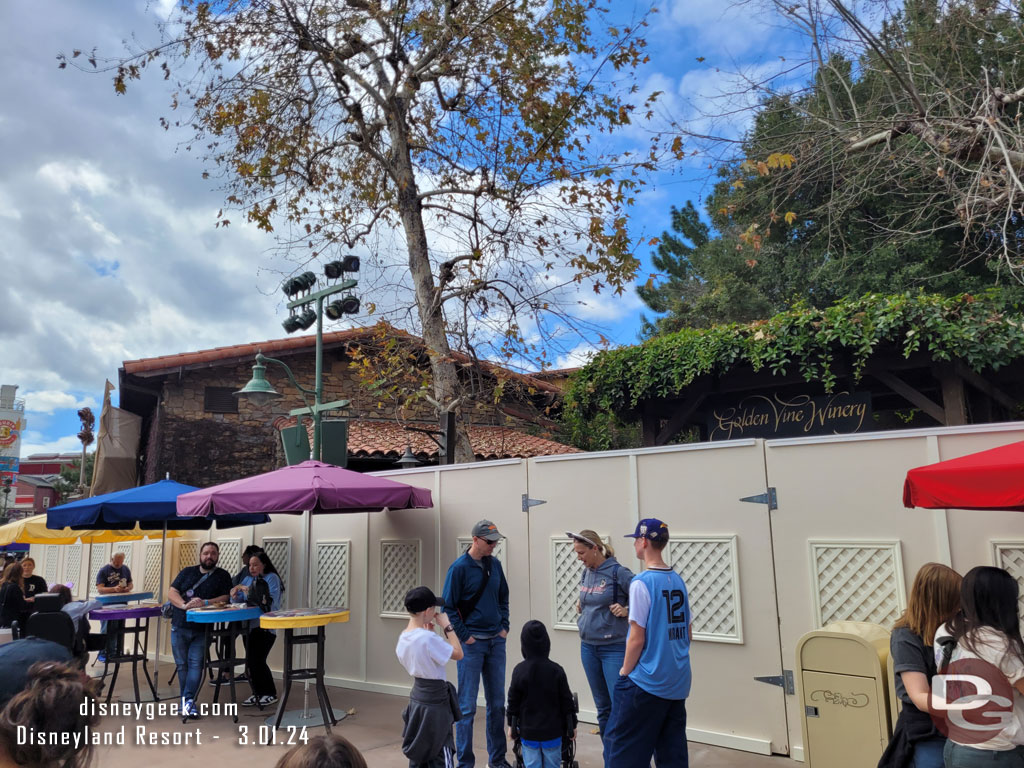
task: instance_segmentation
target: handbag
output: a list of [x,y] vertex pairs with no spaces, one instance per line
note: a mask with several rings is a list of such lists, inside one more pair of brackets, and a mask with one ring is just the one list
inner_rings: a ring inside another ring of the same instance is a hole
[[[161,616],[164,618],[172,618],[175,607],[168,599],[161,607]],[[212,571],[202,575],[200,578],[189,590],[193,591],[198,588],[212,572]]]

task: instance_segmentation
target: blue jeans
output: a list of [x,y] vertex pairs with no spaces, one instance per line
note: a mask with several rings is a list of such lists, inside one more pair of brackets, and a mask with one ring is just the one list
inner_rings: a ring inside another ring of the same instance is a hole
[[462,717],[456,724],[456,748],[459,768],[473,768],[475,761],[472,744],[473,726],[480,680],[483,677],[484,694],[486,705],[486,739],[489,762],[493,765],[504,765],[506,761],[506,743],[504,731],[505,710],[504,695],[506,656],[506,639],[501,636],[483,640],[479,639],[470,644],[463,643],[464,658],[457,662],[458,696]]
[[1018,746],[1011,750],[1001,751],[985,750],[959,745],[947,740],[944,750],[945,768],[1024,768],[1024,746]]
[[612,693],[624,660],[625,650],[625,641],[604,645],[597,645],[581,642],[581,660],[597,710],[598,723],[602,739],[607,730],[607,726],[612,707]]
[[180,694],[183,699],[195,699],[203,677],[203,667],[206,645],[205,639],[206,634],[204,629],[193,629],[185,627],[172,627],[171,634],[171,644],[176,665],[179,684]]
[[604,764],[616,768],[649,768],[652,755],[657,768],[688,768],[685,700],[662,699],[643,690],[627,676],[621,676],[614,687],[612,713],[604,740]]
[[544,748],[527,746],[524,742],[522,745],[522,757],[525,768],[561,768],[561,740],[558,746]]
[[944,768],[943,750],[946,742],[946,738],[936,738],[915,742],[911,761],[910,768]]

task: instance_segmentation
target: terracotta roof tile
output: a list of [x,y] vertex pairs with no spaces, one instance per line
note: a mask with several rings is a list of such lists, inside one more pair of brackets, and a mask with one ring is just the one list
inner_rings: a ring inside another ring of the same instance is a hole
[[[348,450],[350,456],[360,458],[400,458],[408,445],[419,460],[436,459],[439,448],[426,433],[405,430],[402,424],[392,421],[360,419],[349,420]],[[467,428],[476,459],[483,460],[506,458],[528,458],[536,456],[577,453],[581,451],[573,447],[507,427],[492,425],[472,425]],[[274,428],[279,429],[296,424],[295,418],[280,417],[273,422]],[[408,423],[407,426],[430,429],[436,429],[438,425],[429,423]],[[312,443],[312,423],[307,421],[307,429]]]
[[[122,368],[124,374],[139,374],[179,368],[224,360],[254,356],[259,350],[269,356],[282,352],[315,347],[315,334],[255,342],[143,359],[123,361]],[[323,343],[325,347],[345,343],[355,343],[372,338],[379,333],[383,325],[390,334],[403,337],[414,343],[423,345],[422,339],[387,324],[323,333]],[[523,374],[486,361],[479,361],[482,367],[497,376],[509,376],[519,381],[524,385],[544,392],[561,393],[560,388],[531,374]],[[467,364],[473,362],[469,356],[459,352],[453,352],[452,357],[456,362]]]

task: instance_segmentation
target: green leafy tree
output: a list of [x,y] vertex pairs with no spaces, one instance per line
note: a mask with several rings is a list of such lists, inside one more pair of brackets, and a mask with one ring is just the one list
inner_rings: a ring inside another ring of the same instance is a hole
[[[81,469],[81,460],[77,460],[71,467],[64,466],[61,470],[58,478],[54,484],[60,496],[60,503],[64,503],[75,491],[79,490],[82,476]],[[85,478],[91,478],[95,460],[95,452],[85,454]]]
[[[872,291],[922,290],[945,295],[977,291],[1024,275],[1024,127],[1021,122],[1021,102],[1024,97],[1024,60],[1019,55],[1022,33],[1018,4],[994,0],[956,0],[950,3],[916,0],[898,4],[813,0],[795,5],[784,0],[764,0],[778,18],[786,20],[806,44],[806,59],[780,63],[786,86],[777,88],[772,77],[745,82],[757,105],[748,130],[739,145],[719,139],[717,149],[732,146],[706,208],[714,231],[745,254],[725,272],[732,280],[777,288],[768,297],[776,312],[798,299],[817,307]],[[792,87],[792,74],[810,72],[803,86]]]
[[[404,242],[404,259],[381,266],[380,289],[400,297],[393,312],[405,325],[414,317],[429,353],[433,405],[441,412],[461,410],[466,401],[451,348],[476,349],[487,339],[495,353],[513,357],[535,353],[527,338],[550,330],[543,318],[567,316],[573,302],[561,291],[583,281],[595,290],[624,291],[637,270],[626,232],[626,213],[643,174],[660,156],[657,137],[648,151],[626,155],[599,154],[591,138],[623,128],[643,104],[634,87],[632,71],[645,60],[641,18],[628,26],[615,25],[606,8],[591,0],[481,0],[227,0],[218,4],[184,0],[163,44],[95,68],[115,72],[114,89],[123,94],[130,82],[158,64],[166,78],[184,73],[172,103],[189,111],[187,119],[173,124],[194,132],[190,144],[222,173],[227,203],[263,229],[277,233],[280,244],[302,264],[396,231]],[[461,425],[456,446],[457,461],[472,461],[473,454]],[[77,52],[59,62],[65,67]]]

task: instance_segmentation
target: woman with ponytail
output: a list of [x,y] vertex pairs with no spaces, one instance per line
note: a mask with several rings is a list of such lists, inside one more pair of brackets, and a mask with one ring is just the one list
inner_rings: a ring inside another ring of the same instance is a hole
[[634,574],[615,559],[613,549],[593,530],[585,529],[577,533],[565,532],[571,538],[578,559],[584,566],[580,584],[580,594],[577,606],[582,664],[588,680],[597,710],[599,730],[603,738],[612,708],[612,693],[624,660],[626,638],[629,628],[627,607],[630,583]]

